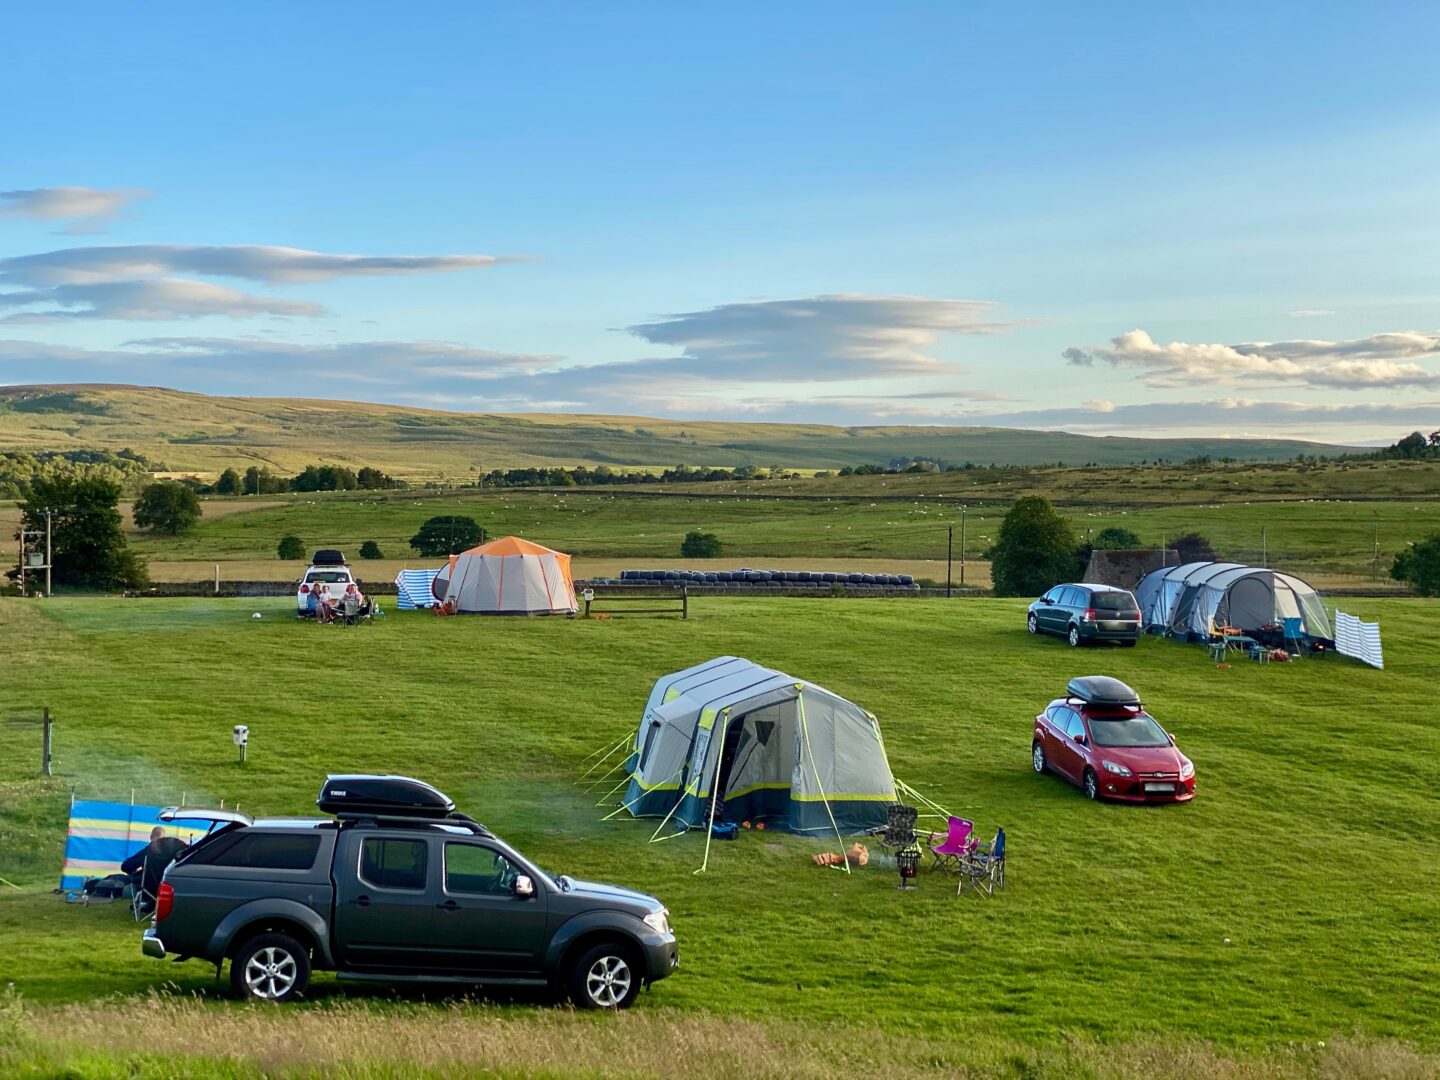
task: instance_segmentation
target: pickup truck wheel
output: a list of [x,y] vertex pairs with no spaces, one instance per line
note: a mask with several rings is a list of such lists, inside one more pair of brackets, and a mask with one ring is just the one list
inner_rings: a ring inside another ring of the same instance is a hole
[[593,1009],[627,1009],[639,993],[642,978],[631,950],[615,942],[605,942],[584,950],[573,962],[567,982],[571,1000],[578,1008]]
[[290,1002],[302,995],[308,984],[311,969],[308,951],[291,936],[281,933],[265,933],[250,939],[243,944],[231,960],[231,984],[233,992],[239,999],[278,1002]]

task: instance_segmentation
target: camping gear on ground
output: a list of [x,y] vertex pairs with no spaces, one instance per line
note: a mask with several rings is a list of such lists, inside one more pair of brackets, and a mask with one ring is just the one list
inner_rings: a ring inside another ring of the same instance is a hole
[[726,817],[759,820],[796,832],[861,832],[885,822],[885,807],[897,799],[877,720],[863,708],[819,686],[733,656],[724,656],[660,678],[653,688],[632,744],[628,788],[621,808],[636,817],[662,817],[693,829],[709,819],[711,805],[724,800]]
[[868,865],[869,857],[868,849],[862,844],[855,842],[842,853],[832,852],[824,852],[812,854],[811,858],[815,865],[823,867],[858,866]]
[[899,889],[904,890],[911,890],[915,888],[912,882],[916,875],[921,854],[918,847],[913,846],[896,852],[896,864],[900,879]]
[[956,817],[950,817],[948,825],[948,833],[940,844],[931,846],[932,862],[931,869],[959,870],[962,861],[975,849],[976,843],[970,838],[974,826],[972,821]]
[[432,594],[451,612],[459,614],[571,614],[577,609],[569,555],[514,536],[507,536],[451,556],[446,566],[439,570],[432,583]]
[[401,610],[413,610],[432,607],[437,601],[432,591],[432,584],[440,571],[424,569],[403,569],[398,572],[394,582],[397,590],[396,609]]
[[210,822],[185,820],[163,823],[159,816],[163,807],[87,800],[72,800],[64,863],[59,886],[62,890],[82,889],[87,879],[118,873],[122,861],[149,845],[151,829],[163,824],[168,835],[175,836],[189,844],[206,833]]
[[735,840],[738,836],[741,827],[735,823],[714,823],[711,827],[711,834],[715,839],[726,840]]
[[960,881],[956,896],[963,895],[968,888],[977,895],[983,892],[987,897],[992,897],[997,888],[1003,890],[1005,886],[1006,833],[1000,826],[992,843],[979,845],[962,862],[960,868]]
[[1143,624],[1149,632],[1199,641],[1208,641],[1212,627],[1227,625],[1251,631],[1290,618],[1300,618],[1304,641],[1331,638],[1329,621],[1319,594],[1303,580],[1283,572],[1231,563],[1207,562],[1186,564],[1168,570],[1161,568],[1146,576],[1135,590]]
[[1356,617],[1336,610],[1335,619],[1335,650],[1343,655],[1349,656],[1378,669],[1383,669],[1384,665],[1379,623],[1365,623]]

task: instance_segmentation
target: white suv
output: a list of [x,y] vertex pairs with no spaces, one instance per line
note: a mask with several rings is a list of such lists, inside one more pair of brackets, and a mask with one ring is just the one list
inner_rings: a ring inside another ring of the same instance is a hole
[[297,584],[297,615],[302,618],[315,616],[316,595],[322,585],[328,586],[331,597],[338,603],[342,597],[347,586],[356,582],[341,552],[333,550],[316,551],[311,564]]

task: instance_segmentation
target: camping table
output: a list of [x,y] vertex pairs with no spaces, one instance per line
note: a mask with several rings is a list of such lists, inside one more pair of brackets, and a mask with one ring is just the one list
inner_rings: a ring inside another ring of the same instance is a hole
[[1224,638],[1224,643],[1227,649],[1232,649],[1249,653],[1258,643],[1253,637],[1243,634],[1226,634]]

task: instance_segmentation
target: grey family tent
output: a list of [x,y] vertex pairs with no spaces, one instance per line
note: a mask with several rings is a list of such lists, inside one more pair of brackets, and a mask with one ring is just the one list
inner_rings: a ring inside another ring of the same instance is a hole
[[507,536],[450,556],[447,565],[439,569],[431,587],[435,597],[451,613],[512,614],[537,615],[573,613],[577,607],[569,555],[514,536]]
[[1269,569],[1222,562],[1202,562],[1155,570],[1142,580],[1135,593],[1145,627],[1151,632],[1191,639],[1207,639],[1217,626],[1230,625],[1249,631],[1282,623],[1285,618],[1300,618],[1303,635],[1310,639],[1331,639],[1330,622],[1319,593],[1307,583],[1292,575]]
[[636,817],[663,817],[684,828],[703,827],[721,802],[729,821],[756,820],[795,832],[855,833],[885,823],[887,805],[896,802],[895,786],[876,718],[859,706],[819,686],[734,656],[725,656],[661,677],[652,688],[626,764],[630,778],[623,807]]

